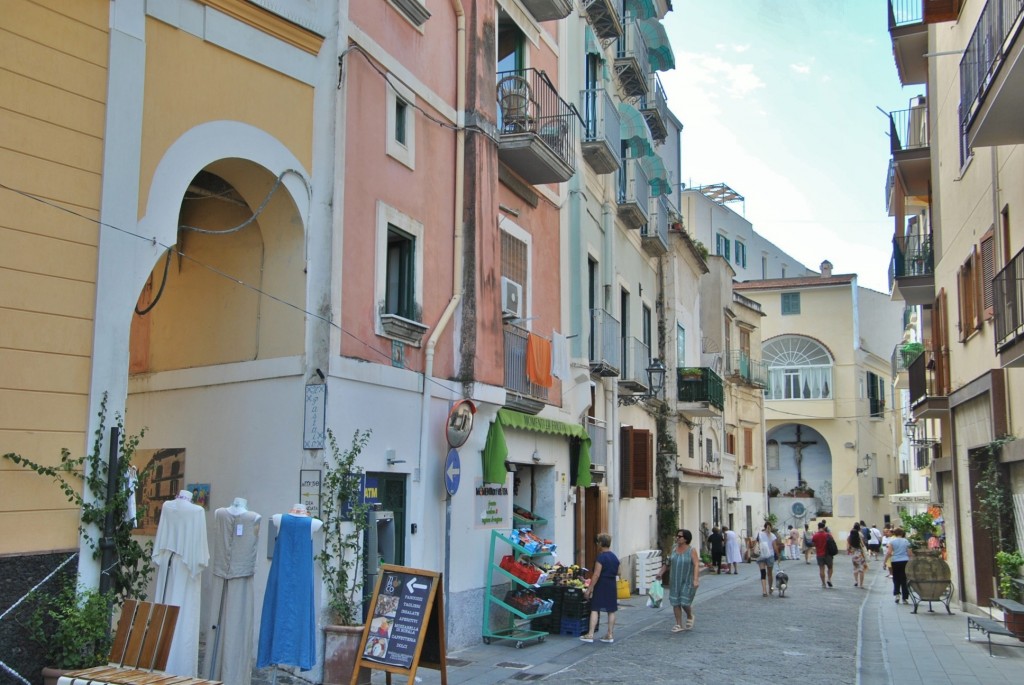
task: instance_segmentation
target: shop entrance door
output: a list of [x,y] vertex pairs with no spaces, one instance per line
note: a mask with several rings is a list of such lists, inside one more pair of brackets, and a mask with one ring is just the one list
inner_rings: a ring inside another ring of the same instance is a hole
[[371,478],[375,478],[377,484],[379,501],[383,510],[394,512],[395,536],[394,563],[401,566],[405,564],[405,546],[407,530],[406,487],[407,476],[403,474],[377,473],[366,474]]
[[576,562],[588,569],[593,569],[599,549],[595,539],[597,535],[608,530],[607,492],[603,486],[592,486],[582,490],[582,497],[577,497],[577,522],[582,522],[582,529],[578,531],[576,550]]

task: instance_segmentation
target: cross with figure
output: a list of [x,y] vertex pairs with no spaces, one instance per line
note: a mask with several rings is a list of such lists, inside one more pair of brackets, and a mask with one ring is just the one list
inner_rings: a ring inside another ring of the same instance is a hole
[[803,458],[802,451],[804,447],[817,444],[817,441],[801,441],[801,425],[797,423],[796,430],[796,441],[783,441],[782,444],[792,447],[794,452],[794,458],[797,468],[797,486],[804,486],[804,481],[802,477],[802,460]]

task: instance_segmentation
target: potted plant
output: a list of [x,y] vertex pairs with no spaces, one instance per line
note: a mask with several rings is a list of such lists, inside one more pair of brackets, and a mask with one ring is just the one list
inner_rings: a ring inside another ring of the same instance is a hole
[[931,514],[927,512],[923,512],[918,514],[911,514],[904,510],[900,514],[901,522],[907,533],[907,537],[916,553],[927,544],[927,540],[935,534],[935,525],[934,520]]
[[36,603],[33,611],[24,625],[27,637],[42,649],[47,666],[42,671],[44,683],[48,685],[57,681],[66,671],[88,668],[106,663],[111,647],[110,608],[115,598],[113,592],[102,593],[97,590],[79,586],[74,577],[69,577],[56,594],[37,590],[32,596]]
[[[128,517],[131,492],[127,486],[132,457],[145,431],[137,435],[126,435],[122,418],[117,415],[111,438],[117,445],[117,458],[112,465],[104,456],[103,439],[106,432],[106,394],[100,402],[99,420],[90,454],[72,459],[69,450],[63,448],[58,466],[47,466],[15,453],[2,454],[4,459],[53,480],[64,495],[80,512],[79,532],[85,545],[103,566],[99,589],[80,586],[74,576],[56,590],[45,584],[31,594],[36,603],[25,623],[27,635],[46,648],[48,661],[43,667],[68,670],[105,663],[110,650],[111,610],[128,599],[144,599],[153,570],[151,541],[142,545],[133,535],[134,522]],[[148,474],[143,472],[138,474],[140,490]],[[140,518],[145,513],[143,508],[137,514]],[[108,557],[104,559],[104,548],[108,549]]]
[[[368,506],[361,501],[362,467],[357,464],[357,459],[369,441],[372,431],[355,431],[351,445],[342,453],[332,430],[328,429],[327,434],[331,457],[325,459],[322,482],[321,517],[324,523],[324,547],[316,557],[321,571],[330,619],[325,628],[324,672],[323,681],[325,685],[346,685],[350,683],[363,631],[362,565],[361,556],[363,535],[367,526]],[[370,669],[362,669],[358,683],[370,683]]]
[[[1001,551],[996,554],[995,559],[999,576],[999,595],[1003,598],[1020,602],[1021,592],[1018,586],[1014,581],[1018,576],[1019,571],[1024,562],[1024,557],[1018,551],[1010,552]],[[1004,621],[1007,628],[1012,631],[1020,639],[1024,640],[1024,614],[1004,608]]]

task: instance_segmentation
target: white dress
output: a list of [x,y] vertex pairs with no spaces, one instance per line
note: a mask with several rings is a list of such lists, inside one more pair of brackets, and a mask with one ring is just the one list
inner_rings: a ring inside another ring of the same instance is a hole
[[181,607],[165,671],[174,675],[193,677],[197,676],[200,624],[201,575],[210,560],[204,509],[183,499],[176,499],[164,502],[154,543],[153,559],[157,567],[157,583],[154,601]]
[[727,563],[741,563],[743,560],[737,533],[731,529],[725,532],[725,543],[726,559]]

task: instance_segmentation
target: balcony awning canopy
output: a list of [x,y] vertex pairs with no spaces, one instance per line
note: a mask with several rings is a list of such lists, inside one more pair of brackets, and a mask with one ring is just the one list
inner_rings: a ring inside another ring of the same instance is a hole
[[507,409],[498,409],[496,420],[490,425],[483,452],[483,483],[504,483],[507,476],[505,462],[508,456],[508,449],[504,433],[504,428],[509,428],[564,436],[579,439],[579,458],[575,485],[579,487],[587,487],[591,484],[590,465],[590,436],[582,425],[571,424],[526,414]]
[[634,106],[628,103],[621,102],[617,105],[620,121],[621,141],[627,145],[629,153],[626,157],[637,158],[654,154],[653,140],[646,120],[642,113]]
[[657,9],[655,0],[625,0],[624,5],[624,10],[630,14],[634,18],[642,19],[657,18]]
[[647,47],[649,62],[652,70],[665,71],[675,68],[675,61],[672,47],[662,22],[656,19],[644,19],[636,21],[641,35]]
[[651,196],[656,197],[662,195],[667,195],[671,193],[671,185],[665,165],[659,156],[655,154],[641,156],[638,161],[641,167],[648,178],[648,182],[651,190]]

